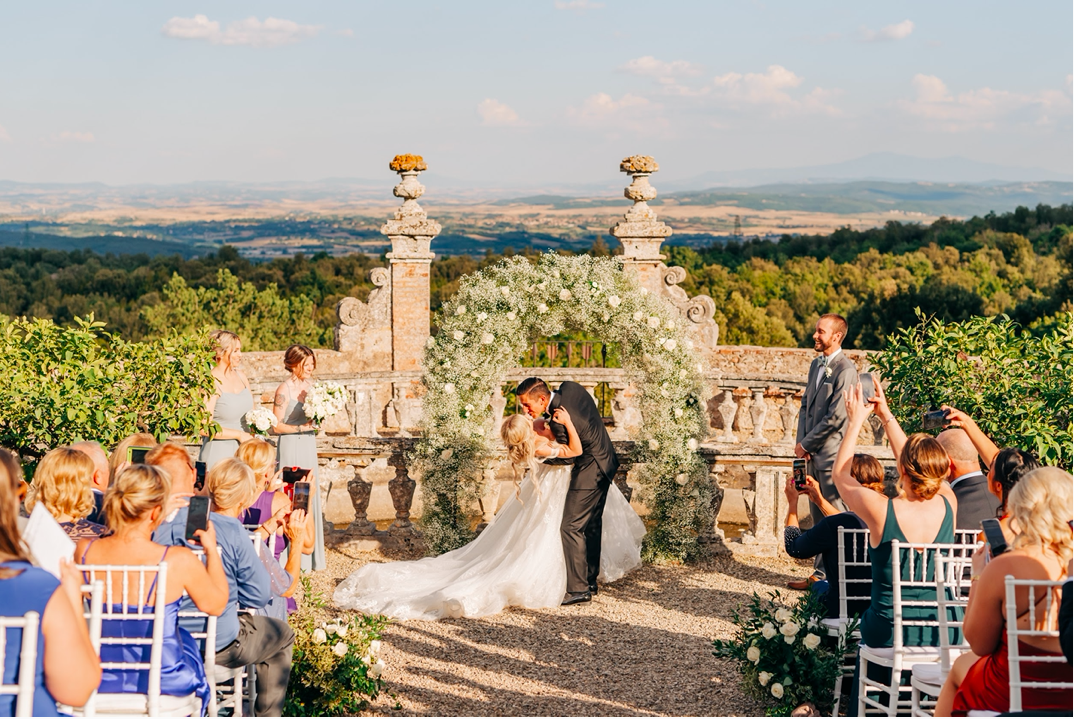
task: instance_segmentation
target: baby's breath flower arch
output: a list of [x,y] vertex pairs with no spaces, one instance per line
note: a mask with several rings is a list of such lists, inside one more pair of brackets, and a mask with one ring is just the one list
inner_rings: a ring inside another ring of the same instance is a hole
[[461,279],[459,292],[445,304],[439,333],[428,342],[424,365],[425,395],[420,437],[410,459],[423,479],[423,527],[430,550],[438,554],[463,545],[472,538],[467,511],[482,493],[483,471],[494,458],[500,439],[493,436],[492,393],[500,391],[502,379],[537,338],[576,330],[619,344],[622,367],[637,389],[637,403],[644,419],[636,437],[635,461],[640,463],[641,498],[650,510],[644,556],[649,560],[688,560],[699,554],[698,533],[712,518],[706,465],[696,451],[708,428],[703,403],[704,359],[695,351],[683,319],[674,307],[643,289],[617,258],[567,257],[548,252],[535,263],[516,256]]

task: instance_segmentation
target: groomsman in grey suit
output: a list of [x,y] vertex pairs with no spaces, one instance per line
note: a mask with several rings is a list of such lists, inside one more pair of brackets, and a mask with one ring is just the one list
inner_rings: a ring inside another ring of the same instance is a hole
[[[840,510],[845,509],[831,478],[831,470],[847,426],[847,418],[843,392],[848,391],[858,382],[857,367],[842,353],[841,345],[847,334],[847,321],[838,314],[825,314],[818,319],[813,336],[815,350],[821,354],[811,363],[799,416],[795,451],[796,457],[807,459],[807,473],[817,481],[825,499]],[[790,588],[805,589],[814,581],[825,578],[822,556],[815,557],[815,570],[813,576],[804,580],[789,583]],[[815,503],[810,502],[810,511],[815,523],[824,517]]]

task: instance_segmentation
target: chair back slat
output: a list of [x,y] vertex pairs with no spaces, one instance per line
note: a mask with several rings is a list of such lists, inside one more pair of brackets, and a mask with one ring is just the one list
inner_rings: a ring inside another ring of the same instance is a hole
[[[965,651],[969,648],[961,632],[964,621],[965,610],[968,600],[968,591],[970,580],[967,571],[972,565],[972,556],[941,556],[936,557],[935,578],[936,582],[937,614],[939,623],[941,676],[946,678],[956,651]],[[961,638],[957,643],[950,638],[956,633]]]
[[[950,543],[910,543],[892,540],[891,547],[893,609],[893,648],[900,653],[905,643],[905,630],[912,627],[925,628],[935,628],[937,635],[941,631],[938,615],[932,619],[911,619],[904,616],[904,610],[910,606],[930,609],[937,613],[936,585],[937,557],[965,558],[971,555],[973,547],[964,544]],[[934,596],[921,599],[905,596],[904,592],[928,589]]]
[[[1035,590],[1039,588],[1043,592],[1045,619],[1055,616],[1052,610],[1055,603],[1055,592],[1062,588],[1063,581],[1017,579],[1009,574],[1005,578],[1005,602],[1010,698],[1009,712],[1023,712],[1023,689],[1042,689],[1069,690],[1074,689],[1074,682],[1023,681],[1022,676],[1022,663],[1047,664],[1066,664],[1066,658],[1060,654],[1046,656],[1036,655],[1022,656],[1019,643],[1023,637],[1059,638],[1058,628],[1037,629],[1037,616],[1036,607],[1038,594]],[[1029,608],[1029,628],[1019,629],[1016,596],[1019,587],[1027,588]]]
[[6,665],[7,632],[11,630],[21,630],[21,639],[19,655],[19,669],[15,684],[0,684],[0,695],[15,695],[15,717],[34,717],[34,701],[37,655],[40,616],[37,612],[31,611],[20,617],[0,617],[0,670]]
[[871,567],[867,549],[869,544],[869,532],[868,528],[854,529],[839,527],[837,531],[837,550],[840,561],[838,571],[840,620],[844,623],[849,620],[849,600],[869,599],[871,595],[871,576],[865,578],[849,577],[847,571],[848,567]]

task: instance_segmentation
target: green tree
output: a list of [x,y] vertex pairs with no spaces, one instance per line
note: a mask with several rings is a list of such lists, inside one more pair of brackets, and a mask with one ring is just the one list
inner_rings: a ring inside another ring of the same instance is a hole
[[219,269],[217,277],[217,286],[192,288],[176,273],[164,288],[161,303],[143,308],[142,316],[151,334],[159,336],[171,328],[183,334],[193,334],[216,328],[227,328],[242,337],[244,349],[255,351],[279,349],[293,343],[299,343],[322,346],[325,331],[314,322],[314,302],[302,293],[286,299],[280,296],[277,286],[272,284],[260,291],[250,282],[241,283],[228,269]]
[[156,340],[134,344],[104,331],[104,324],[91,318],[76,318],[74,327],[63,328],[49,320],[0,318],[0,373],[6,380],[0,387],[0,444],[30,458],[38,458],[50,449],[82,439],[94,439],[109,447],[133,432],[144,431],[163,439],[175,433],[194,437],[213,427],[203,399],[213,391],[213,353],[205,337],[183,336],[169,330]]

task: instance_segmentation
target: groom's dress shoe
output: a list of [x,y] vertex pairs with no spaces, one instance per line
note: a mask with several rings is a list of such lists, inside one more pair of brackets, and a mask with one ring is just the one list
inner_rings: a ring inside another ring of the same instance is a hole
[[599,593],[597,584],[592,584],[590,585],[589,586],[589,591],[591,595],[595,596]]
[[592,594],[588,591],[584,592],[568,592],[561,603],[561,606],[568,606],[588,602],[592,600]]

